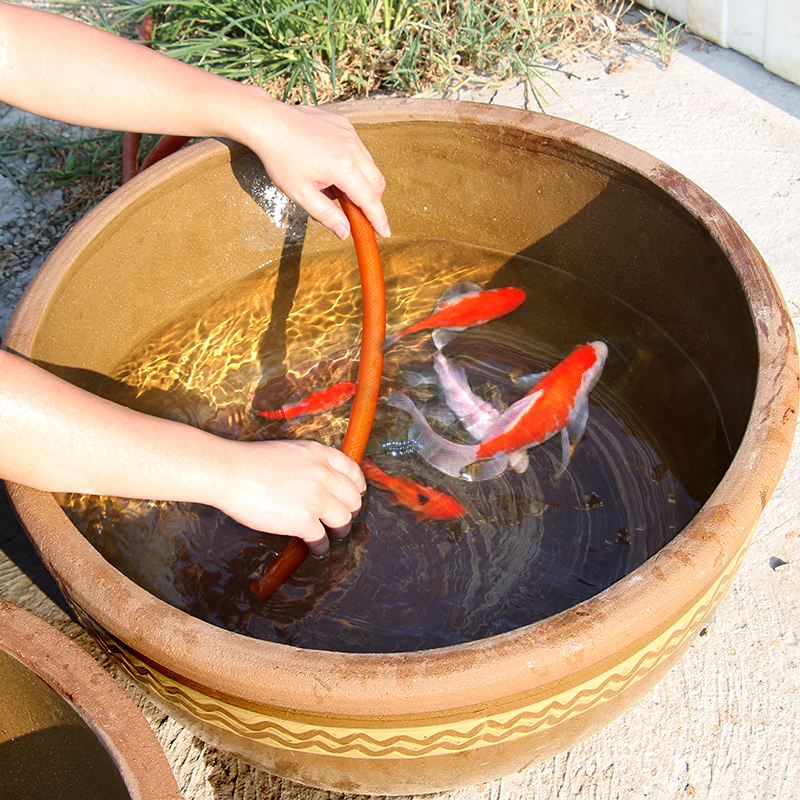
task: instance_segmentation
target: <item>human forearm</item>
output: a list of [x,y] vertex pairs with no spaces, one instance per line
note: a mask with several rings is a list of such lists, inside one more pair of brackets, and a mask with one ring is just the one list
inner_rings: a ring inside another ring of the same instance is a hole
[[155,499],[198,500],[212,480],[197,457],[187,458],[186,454],[194,449],[202,453],[208,452],[217,437],[200,430],[136,412],[105,400],[64,382],[28,361],[0,350],[0,451],[2,455],[2,478],[45,490],[103,494],[123,493],[130,497]]
[[214,506],[254,529],[304,538],[318,554],[327,548],[323,523],[332,528],[346,528],[360,505],[360,492],[366,488],[358,466],[340,452],[313,442],[237,442],[224,439],[190,426],[136,412],[79,389],[18,356],[0,350],[0,445],[2,478],[44,490],[114,495],[142,499],[200,502]]
[[322,191],[332,185],[338,186],[356,203],[381,235],[391,235],[381,199],[385,181],[349,122],[341,116],[315,108],[287,105],[274,100],[258,88],[231,81],[165,56],[136,43],[57,15],[0,2],[0,100],[37,114],[84,126],[186,136],[225,136],[241,142],[258,154],[275,185],[343,239],[350,232],[346,216]]
[[0,3],[0,71],[3,77],[1,91],[6,102],[37,114],[77,125],[120,130],[199,136],[226,135],[227,120],[215,113],[215,106],[226,105],[225,93],[232,91],[249,92],[248,88],[174,60],[134,42],[51,13]]

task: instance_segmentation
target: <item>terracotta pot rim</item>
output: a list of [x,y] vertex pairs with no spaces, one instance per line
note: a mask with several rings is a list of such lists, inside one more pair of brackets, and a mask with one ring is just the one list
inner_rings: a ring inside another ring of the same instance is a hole
[[[541,114],[478,104],[443,101],[382,99],[345,103],[335,107],[359,126],[420,120],[491,126],[565,140],[647,178],[701,222],[725,252],[739,276],[752,311],[760,365],[750,424],[723,480],[693,520],[670,543],[633,572],[594,597],[549,618],[486,639],[438,649],[400,653],[356,654],[302,649],[251,638],[212,626],[151,596],[107,563],[82,536],[70,536],[75,530],[52,496],[13,484],[8,488],[16,505],[59,532],[35,543],[50,570],[63,576],[78,604],[118,639],[120,629],[147,643],[137,655],[179,675],[187,656],[193,660],[192,673],[200,683],[250,702],[294,707],[306,697],[308,713],[338,709],[337,691],[322,690],[321,681],[344,688],[344,696],[362,695],[365,704],[383,702],[401,712],[405,698],[383,696],[382,680],[403,674],[417,710],[444,708],[448,679],[458,680],[465,705],[480,691],[500,698],[529,689],[535,679],[551,684],[579,671],[595,669],[600,662],[642,638],[632,622],[642,617],[671,618],[693,602],[714,576],[720,575],[743,548],[788,458],[793,428],[787,433],[786,413],[797,405],[797,352],[790,318],[776,283],[754,246],[727,213],[707,194],[659,160],[615,138],[583,126]],[[149,189],[189,167],[210,159],[230,157],[231,145],[211,139],[173,155],[104,201],[106,210],[134,202]],[[25,349],[32,341],[25,319],[36,301],[28,299],[15,317],[10,345]],[[95,587],[113,583],[121,587],[127,601],[124,609],[102,609]],[[50,258],[62,265],[80,246],[75,239],[60,246]],[[721,220],[736,231],[736,247],[729,246],[716,235]],[[586,619],[616,621],[585,637]],[[37,288],[56,285],[61,276],[57,269],[42,276]],[[496,658],[502,658],[509,677],[493,682]],[[263,677],[253,683],[239,677],[259,668]],[[91,230],[94,211],[74,231]],[[269,676],[291,675],[291,681],[269,680]],[[735,498],[737,511],[734,520],[728,508]]]

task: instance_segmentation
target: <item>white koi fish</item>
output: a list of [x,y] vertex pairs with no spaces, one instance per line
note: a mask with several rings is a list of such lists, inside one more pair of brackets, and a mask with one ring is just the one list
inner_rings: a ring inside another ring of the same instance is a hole
[[[478,441],[484,439],[503,410],[496,407],[473,392],[465,372],[461,366],[445,357],[442,353],[437,351],[433,358],[435,371],[439,379],[445,402],[471,436]],[[509,464],[516,472],[523,473],[528,467],[527,449],[523,448],[509,455]]]

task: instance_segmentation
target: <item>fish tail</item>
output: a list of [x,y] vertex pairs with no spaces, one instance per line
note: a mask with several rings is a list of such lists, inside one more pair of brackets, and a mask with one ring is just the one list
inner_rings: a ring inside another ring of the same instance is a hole
[[401,331],[396,333],[389,336],[385,337],[383,344],[383,350],[384,352],[390,348],[405,335],[406,331]]
[[468,465],[475,461],[477,446],[454,443],[443,438],[432,429],[422,413],[408,396],[400,392],[394,392],[386,399],[387,404],[409,414],[413,420],[408,437],[417,443],[417,454],[437,470],[452,477],[463,477],[462,473]]

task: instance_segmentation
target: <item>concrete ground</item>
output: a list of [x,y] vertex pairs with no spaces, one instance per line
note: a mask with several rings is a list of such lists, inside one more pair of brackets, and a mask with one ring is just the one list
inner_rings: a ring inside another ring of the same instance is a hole
[[[553,760],[495,782],[437,795],[443,800],[531,800],[587,798],[594,800],[702,798],[706,800],[800,798],[800,438],[776,493],[766,509],[745,562],[712,621],[675,668],[645,699],[599,734]],[[654,57],[631,58],[616,71],[606,72],[608,64],[589,57],[574,64],[575,77],[553,76],[561,97],[550,94],[548,112],[586,124],[630,142],[667,162],[707,191],[733,215],[760,250],[776,276],[797,326],[800,308],[800,87],[778,78],[747,58],[691,37],[680,47],[668,69]],[[135,688],[127,686],[148,717],[165,750],[187,800],[354,800],[349,797],[306,788],[261,773],[202,743],[143,700]],[[90,640],[68,616],[57,589],[36,558],[5,505],[0,505],[0,595],[44,617],[98,655]],[[459,98],[523,107],[524,88],[513,81],[494,91],[460,90]]]

